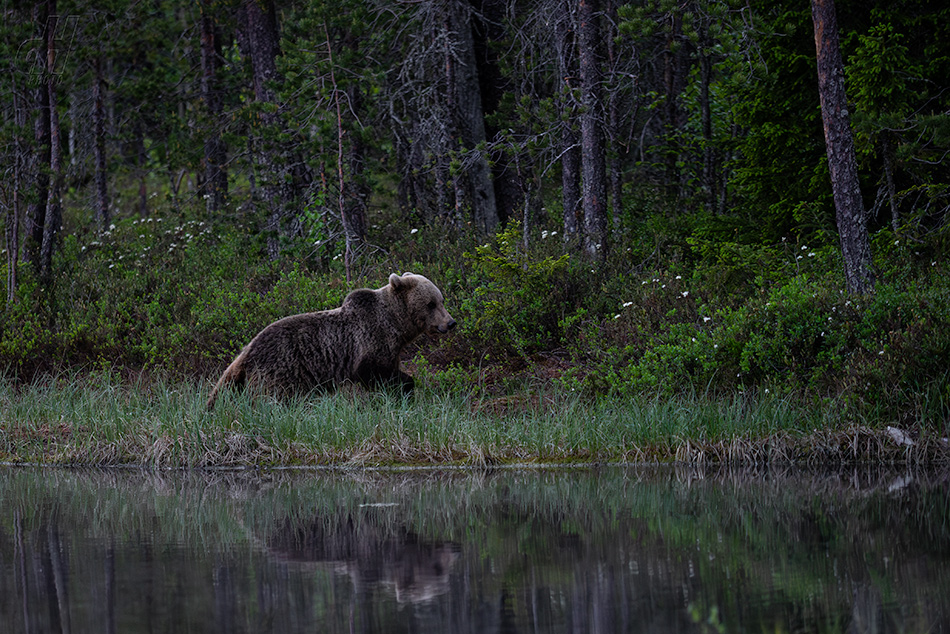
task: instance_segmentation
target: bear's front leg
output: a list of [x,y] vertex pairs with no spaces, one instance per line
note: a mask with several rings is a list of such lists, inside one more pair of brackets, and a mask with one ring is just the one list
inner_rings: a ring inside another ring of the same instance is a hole
[[388,388],[399,388],[405,394],[412,394],[414,387],[414,378],[402,371],[398,366],[386,366],[364,360],[357,369],[355,378],[361,384],[369,388],[383,387]]
[[394,382],[401,386],[401,388],[404,394],[411,395],[414,390],[414,378],[397,368],[397,373]]

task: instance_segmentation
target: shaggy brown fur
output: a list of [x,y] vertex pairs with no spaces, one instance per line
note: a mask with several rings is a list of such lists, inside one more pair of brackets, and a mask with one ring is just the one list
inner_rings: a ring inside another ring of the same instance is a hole
[[406,273],[402,276],[391,274],[388,285],[376,290],[358,289],[348,294],[340,308],[290,316],[272,323],[253,338],[223,373],[209,396],[207,407],[212,408],[221,389],[228,385],[247,386],[280,396],[289,393],[305,393],[316,388],[330,389],[348,380],[365,385],[396,384],[408,393],[413,387],[413,378],[400,370],[400,354],[407,344],[423,333],[446,333],[457,325],[445,308],[441,291],[424,276]]

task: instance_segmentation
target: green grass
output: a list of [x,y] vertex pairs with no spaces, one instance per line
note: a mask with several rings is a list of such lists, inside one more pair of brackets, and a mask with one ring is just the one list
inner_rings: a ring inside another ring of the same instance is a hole
[[152,378],[123,381],[109,374],[72,375],[24,385],[0,380],[0,462],[73,465],[133,465],[162,468],[217,467],[432,465],[476,465],[684,461],[693,463],[840,462],[929,462],[949,459],[945,440],[920,436],[912,446],[899,446],[883,430],[843,421],[833,406],[806,408],[790,400],[766,395],[741,395],[715,400],[699,396],[605,397],[594,399],[557,395],[480,398],[444,394],[422,387],[413,399],[352,388],[335,394],[280,402],[239,392],[225,392],[211,412],[204,409],[208,385]]

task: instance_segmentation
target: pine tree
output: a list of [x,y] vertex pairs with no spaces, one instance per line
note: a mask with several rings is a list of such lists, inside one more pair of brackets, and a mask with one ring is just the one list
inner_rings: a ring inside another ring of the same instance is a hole
[[853,136],[850,125],[844,82],[844,69],[839,45],[834,0],[812,0],[812,9],[818,65],[819,92],[829,167],[835,204],[838,230],[844,262],[847,288],[850,294],[864,294],[873,290],[873,282],[867,220],[860,190]]

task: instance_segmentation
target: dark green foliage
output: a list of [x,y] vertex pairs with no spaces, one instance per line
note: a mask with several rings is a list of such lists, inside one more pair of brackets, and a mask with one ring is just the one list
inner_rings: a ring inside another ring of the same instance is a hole
[[341,283],[315,278],[299,266],[279,267],[261,257],[262,246],[231,229],[213,228],[203,221],[174,222],[152,217],[146,221],[123,220],[80,247],[76,238],[69,238],[58,261],[56,281],[49,289],[30,284],[21,285],[17,303],[5,304],[0,329],[0,356],[25,376],[39,370],[58,370],[71,364],[164,368],[188,372],[205,370],[238,351],[259,330],[279,316],[337,306],[347,291]]
[[690,389],[716,394],[739,390],[770,391],[775,394],[841,398],[861,402],[896,420],[922,420],[926,398],[948,405],[946,360],[950,357],[950,285],[935,274],[883,282],[875,295],[853,301],[845,295],[841,280],[821,272],[835,267],[828,254],[805,249],[803,260],[783,269],[792,275],[787,281],[772,282],[761,276],[743,301],[723,302],[715,288],[715,267],[701,267],[688,279],[665,272],[644,278],[639,289],[633,288],[613,320],[601,322],[589,336],[605,345],[582,381],[591,389],[633,394],[657,391],[670,394]]
[[[947,44],[947,9],[935,2],[893,3],[836,2],[846,74],[846,91],[853,105],[852,124],[857,138],[865,207],[871,211],[871,229],[887,223],[892,213],[886,210],[892,198],[900,219],[892,222],[909,231],[935,231],[934,214],[942,215],[946,209],[946,170],[942,160],[949,146],[947,135],[940,132],[947,119],[945,88],[950,80],[950,48]],[[734,107],[736,122],[744,132],[736,143],[734,190],[738,209],[748,214],[749,223],[758,223],[766,243],[792,236],[826,245],[834,244],[835,230],[817,94],[814,36],[807,4],[783,1],[762,6],[755,16],[763,32],[749,51],[748,80],[735,84],[739,94]],[[892,173],[890,186],[885,175],[888,169]]]
[[582,284],[576,278],[579,272],[571,268],[569,255],[536,258],[524,251],[520,226],[513,222],[491,243],[475,247],[472,253],[464,253],[471,266],[470,290],[460,299],[460,306],[466,318],[461,321],[463,331],[493,345],[497,350],[525,355],[556,347],[561,343],[563,321],[576,310]]

